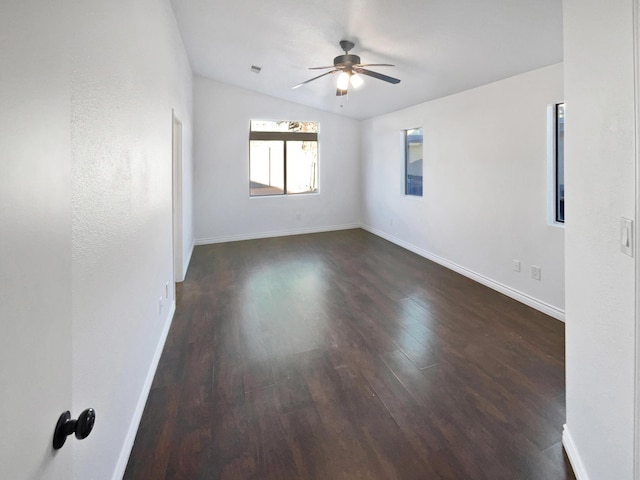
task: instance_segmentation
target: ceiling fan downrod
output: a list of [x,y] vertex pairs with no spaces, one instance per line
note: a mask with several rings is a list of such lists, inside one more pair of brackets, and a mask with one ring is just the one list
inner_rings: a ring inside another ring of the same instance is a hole
[[359,56],[347,53],[355,46],[354,42],[347,40],[341,40],[339,43],[341,48],[345,53],[334,58],[334,66],[341,69],[348,68],[352,65],[356,65],[360,64],[361,60]]

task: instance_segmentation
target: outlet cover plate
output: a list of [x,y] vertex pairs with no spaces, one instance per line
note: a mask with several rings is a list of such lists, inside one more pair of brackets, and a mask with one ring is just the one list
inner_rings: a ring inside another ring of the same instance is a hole
[[533,279],[537,280],[541,280],[541,268],[537,266],[532,266],[531,269],[531,275]]

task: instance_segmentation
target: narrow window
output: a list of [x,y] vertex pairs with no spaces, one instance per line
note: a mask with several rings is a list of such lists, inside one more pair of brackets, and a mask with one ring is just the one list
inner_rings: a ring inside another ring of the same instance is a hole
[[564,103],[555,104],[555,193],[555,220],[560,223],[564,223],[565,192],[564,185],[564,128],[565,108]]
[[423,132],[422,128],[409,129],[404,131],[405,137],[405,195],[422,196],[423,192]]
[[313,193],[317,192],[318,156],[318,122],[270,121],[260,121],[252,120],[250,126],[250,147],[249,151],[250,161],[250,196],[263,196]]

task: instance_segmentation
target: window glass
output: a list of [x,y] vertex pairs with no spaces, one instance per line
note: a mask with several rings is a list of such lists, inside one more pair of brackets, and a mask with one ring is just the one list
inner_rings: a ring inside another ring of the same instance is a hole
[[405,195],[422,196],[423,192],[423,132],[422,128],[411,129],[405,130]]
[[557,222],[564,223],[564,219],[565,193],[564,188],[565,184],[564,177],[564,129],[565,107],[563,102],[555,106],[555,194],[555,218]]
[[286,164],[287,168],[287,193],[293,194],[314,192],[317,191],[317,142],[311,141],[286,141],[287,153],[287,160]]
[[250,193],[252,196],[271,195],[279,195],[284,194],[284,142],[280,141],[266,141],[256,140],[250,142]]
[[318,133],[318,122],[306,122],[284,121],[251,120],[251,131],[256,132],[307,132]]

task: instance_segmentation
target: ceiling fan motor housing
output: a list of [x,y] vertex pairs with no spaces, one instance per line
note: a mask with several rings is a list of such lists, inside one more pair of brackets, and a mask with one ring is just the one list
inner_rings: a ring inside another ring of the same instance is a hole
[[354,65],[357,65],[361,63],[360,57],[358,55],[348,54],[344,54],[334,58],[334,66],[338,67],[342,67]]

